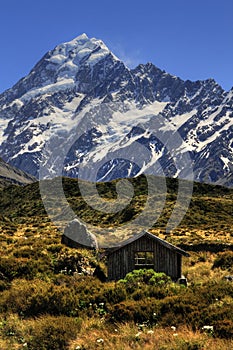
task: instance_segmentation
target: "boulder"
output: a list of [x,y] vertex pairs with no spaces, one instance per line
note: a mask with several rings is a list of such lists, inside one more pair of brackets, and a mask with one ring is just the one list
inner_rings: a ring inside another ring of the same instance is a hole
[[[74,242],[74,246],[79,247],[77,246],[81,246],[87,248],[97,249],[98,247],[96,236],[89,231],[88,230],[86,226],[77,219],[74,219],[67,225],[64,231],[64,236]],[[68,239],[63,239],[64,242],[68,241],[66,240]]]

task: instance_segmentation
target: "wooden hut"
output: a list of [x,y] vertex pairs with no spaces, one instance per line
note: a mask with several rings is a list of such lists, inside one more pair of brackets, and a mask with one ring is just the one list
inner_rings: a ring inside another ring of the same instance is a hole
[[126,274],[136,269],[151,268],[158,272],[164,272],[175,281],[182,277],[182,256],[190,256],[185,251],[177,247],[146,231],[142,231],[140,234],[136,235],[122,243],[120,246],[113,249],[108,252],[107,256],[108,280],[116,280],[124,278]]

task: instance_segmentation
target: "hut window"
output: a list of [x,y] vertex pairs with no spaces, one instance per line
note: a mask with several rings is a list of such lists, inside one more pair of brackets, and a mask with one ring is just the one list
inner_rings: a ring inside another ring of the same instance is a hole
[[135,268],[141,268],[146,267],[144,268],[152,267],[150,268],[154,267],[154,254],[153,252],[149,252],[145,251],[146,252],[136,252],[135,255]]

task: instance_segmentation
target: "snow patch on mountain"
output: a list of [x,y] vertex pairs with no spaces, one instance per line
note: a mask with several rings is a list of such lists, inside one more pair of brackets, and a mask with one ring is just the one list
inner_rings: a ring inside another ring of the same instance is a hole
[[[58,45],[44,56],[35,66],[30,73],[11,88],[0,95],[0,155],[12,164],[34,175],[38,176],[44,150],[48,147],[48,159],[43,159],[44,166],[48,165],[48,175],[56,176],[56,167],[59,159],[64,162],[64,174],[70,176],[79,177],[81,165],[88,168],[86,173],[82,172],[84,178],[90,179],[91,169],[102,167],[98,176],[104,181],[119,177],[135,176],[144,172],[163,173],[167,176],[185,176],[189,173],[182,162],[179,170],[176,166],[180,156],[189,153],[193,166],[195,180],[204,182],[223,183],[228,186],[233,186],[232,170],[233,164],[233,89],[228,92],[224,91],[213,79],[193,82],[183,80],[159,69],[151,63],[142,64],[131,70],[113,54],[101,40],[83,34],[70,41]],[[128,155],[135,147],[135,163],[125,159],[119,159],[120,155]],[[178,135],[173,150],[166,148],[174,135]],[[141,150],[136,152],[138,146]]]
[[9,120],[5,119],[1,119],[0,117],[0,144],[4,142],[7,138],[7,134],[5,134],[5,131],[9,122]]
[[74,88],[74,79],[70,79],[64,79],[52,84],[49,84],[43,87],[37,89],[33,89],[26,93],[17,100],[21,102],[23,103],[27,102],[27,101],[39,96],[47,94],[52,94],[63,90],[65,91]]

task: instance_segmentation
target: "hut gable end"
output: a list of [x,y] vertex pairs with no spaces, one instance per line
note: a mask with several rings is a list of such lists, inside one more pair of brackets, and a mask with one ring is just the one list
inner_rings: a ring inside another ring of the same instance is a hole
[[127,273],[140,268],[152,268],[157,272],[164,272],[174,280],[176,280],[181,277],[181,265],[182,255],[189,256],[189,254],[177,247],[165,241],[150,233],[143,231],[143,232],[131,238],[118,247],[108,253],[108,280],[117,280],[125,277]]

